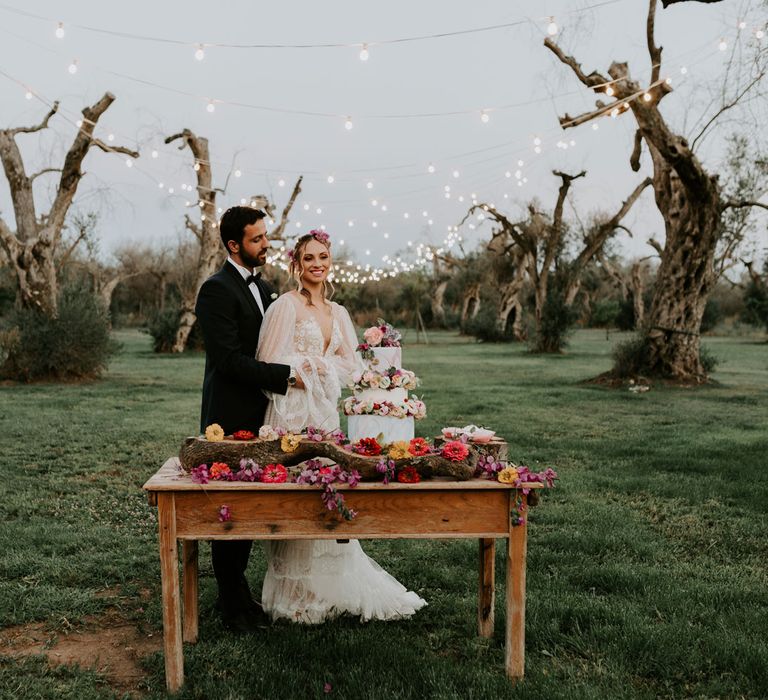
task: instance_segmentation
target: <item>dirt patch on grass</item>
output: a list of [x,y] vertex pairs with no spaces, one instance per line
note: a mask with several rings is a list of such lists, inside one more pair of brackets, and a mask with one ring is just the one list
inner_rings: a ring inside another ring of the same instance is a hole
[[119,694],[129,693],[135,697],[142,695],[142,681],[146,675],[141,666],[141,659],[163,648],[161,633],[142,632],[134,625],[114,617],[102,618],[91,617],[85,620],[82,627],[66,632],[48,630],[44,623],[26,624],[0,630],[0,653],[12,657],[44,655],[51,665],[75,665],[93,670],[107,679],[111,687]]

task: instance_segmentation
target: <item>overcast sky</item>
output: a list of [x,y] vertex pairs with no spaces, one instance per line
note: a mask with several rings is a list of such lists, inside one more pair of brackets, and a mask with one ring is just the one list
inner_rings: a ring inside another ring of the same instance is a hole
[[[216,186],[229,185],[216,204],[225,208],[257,193],[270,194],[281,208],[298,173],[305,176],[303,192],[292,215],[292,233],[325,225],[336,241],[344,240],[361,261],[380,265],[381,257],[420,241],[438,244],[465,213],[471,194],[514,213],[526,199],[536,195],[550,207],[558,184],[551,169],[589,172],[573,186],[574,204],[582,217],[595,209],[615,210],[644,175],[628,168],[634,123],[630,115],[561,132],[557,117],[567,111],[572,115],[594,108],[594,98],[542,44],[551,15],[555,18],[561,44],[589,70],[606,71],[612,59],[627,60],[634,77],[646,82],[651,72],[645,41],[645,0],[512,2],[508,0],[347,2],[107,2],[6,0],[0,3],[0,71],[0,118],[3,127],[39,123],[49,102],[59,99],[63,107],[47,133],[20,137],[29,172],[60,163],[82,108],[110,90],[118,98],[98,124],[97,136],[141,150],[141,157],[129,170],[123,156],[90,151],[75,209],[100,211],[101,240],[106,251],[127,243],[175,239],[181,229],[186,202],[196,198],[181,188],[194,183],[191,152],[164,145],[163,138],[186,127],[209,139]],[[727,0],[718,4],[683,3],[657,12],[657,41],[665,47],[662,75],[671,77],[676,90],[663,101],[664,113],[674,128],[690,134],[709,97],[703,85],[717,85],[732,47],[755,41],[755,30],[765,26],[765,6],[758,1]],[[648,254],[647,238],[664,234],[649,189],[628,220],[636,238],[620,233],[618,243],[631,254]],[[349,44],[326,48],[230,48],[208,45],[202,62],[195,59],[196,44]],[[383,41],[515,23],[512,27],[448,37],[376,45]],[[706,142],[700,154],[712,166],[721,156],[725,130]],[[37,181],[38,209],[46,205],[57,176],[45,175]],[[5,179],[0,186],[1,215],[14,227]],[[462,232],[469,246],[488,236],[488,226]],[[93,29],[159,38],[162,42],[122,37]],[[358,58],[362,42],[370,43],[368,61]],[[64,38],[54,36],[58,21],[63,22]],[[77,59],[77,72],[72,76],[67,67]],[[535,138],[541,139],[541,154],[535,153]],[[354,128],[344,128],[347,114]]]

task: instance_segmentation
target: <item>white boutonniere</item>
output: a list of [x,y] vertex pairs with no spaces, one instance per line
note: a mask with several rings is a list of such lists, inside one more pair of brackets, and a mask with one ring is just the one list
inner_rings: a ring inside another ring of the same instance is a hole
[[276,292],[274,292],[270,295],[270,299],[273,300],[277,299],[278,295]]

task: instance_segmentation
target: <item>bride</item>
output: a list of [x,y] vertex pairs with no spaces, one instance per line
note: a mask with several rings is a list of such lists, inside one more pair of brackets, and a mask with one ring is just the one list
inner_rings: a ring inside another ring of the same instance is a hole
[[[258,347],[258,359],[267,362],[279,362],[293,366],[305,385],[305,391],[289,387],[285,395],[267,393],[270,400],[264,423],[298,433],[310,425],[328,432],[339,427],[338,401],[343,387],[358,366],[356,333],[348,313],[343,307],[328,299],[327,291],[333,287],[327,279],[332,263],[329,235],[323,231],[312,231],[298,239],[292,252],[289,272],[299,285],[297,290],[286,293],[269,306],[262,325]],[[273,619],[284,618],[303,623],[316,624],[345,613],[367,620],[388,620],[410,616],[427,603],[415,593],[409,591],[365,554],[357,540],[342,544],[332,540],[291,540],[266,543],[268,566],[262,590],[262,606]]]

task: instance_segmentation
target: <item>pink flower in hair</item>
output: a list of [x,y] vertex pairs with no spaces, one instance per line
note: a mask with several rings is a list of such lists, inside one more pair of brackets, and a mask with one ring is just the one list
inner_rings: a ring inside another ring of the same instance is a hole
[[287,253],[289,260],[293,261],[294,259],[294,252],[293,250],[289,250]]
[[318,229],[314,229],[309,232],[317,241],[327,246],[330,245],[330,237],[328,233],[322,230]]

